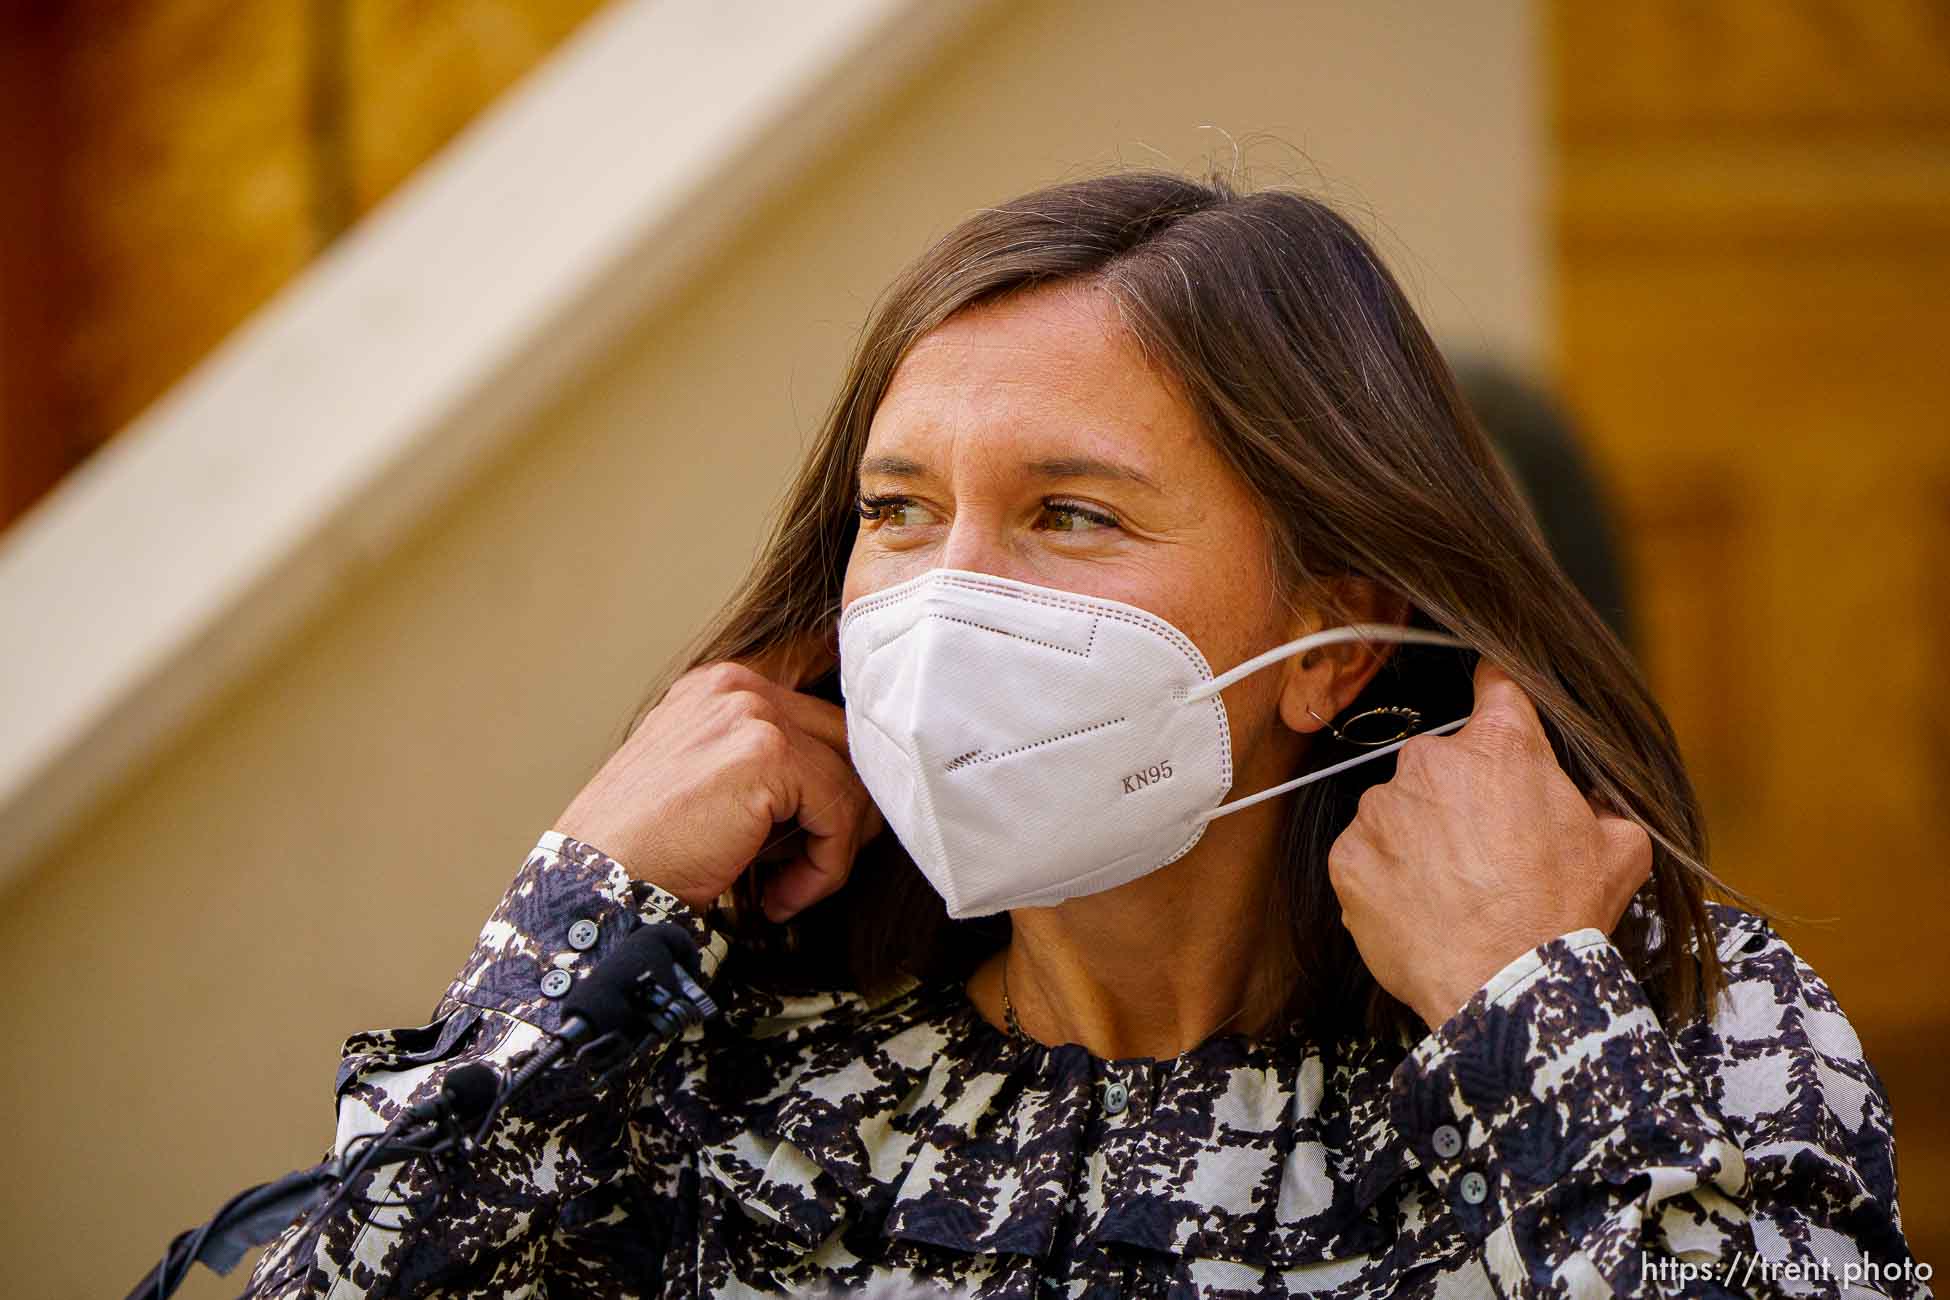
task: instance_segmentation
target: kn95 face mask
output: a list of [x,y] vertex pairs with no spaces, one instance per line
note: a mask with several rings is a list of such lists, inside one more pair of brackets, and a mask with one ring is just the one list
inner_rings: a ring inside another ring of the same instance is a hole
[[[939,568],[849,604],[840,623],[840,670],[851,758],[858,774],[894,832],[957,919],[1058,902],[1115,888],[1176,860],[1197,843],[1209,821],[1396,750],[1406,738],[1226,804],[1233,780],[1231,740],[1219,691],[1253,672],[1318,646],[1362,639],[1466,647],[1446,634],[1377,623],[1331,628],[1279,646],[1215,677],[1193,642],[1170,623],[1136,606],[974,572]],[[1455,719],[1422,734],[1452,732],[1467,719]]]

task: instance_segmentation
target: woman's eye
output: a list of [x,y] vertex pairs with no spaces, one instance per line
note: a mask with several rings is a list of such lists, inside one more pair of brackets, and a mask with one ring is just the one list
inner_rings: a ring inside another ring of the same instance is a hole
[[1079,532],[1103,528],[1115,528],[1120,526],[1115,518],[1101,511],[1072,502],[1050,501],[1043,504],[1042,526],[1050,531]]
[[863,519],[878,525],[899,528],[930,522],[932,517],[926,509],[908,498],[896,496],[863,496],[858,499],[856,508]]

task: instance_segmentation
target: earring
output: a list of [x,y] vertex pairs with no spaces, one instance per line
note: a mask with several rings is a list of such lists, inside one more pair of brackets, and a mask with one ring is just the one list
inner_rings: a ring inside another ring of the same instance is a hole
[[[1388,705],[1369,709],[1348,719],[1339,727],[1318,715],[1308,706],[1306,712],[1343,743],[1359,747],[1372,747],[1401,739],[1413,733],[1422,721],[1419,711],[1409,707]],[[1392,728],[1396,728],[1386,734],[1372,734]]]

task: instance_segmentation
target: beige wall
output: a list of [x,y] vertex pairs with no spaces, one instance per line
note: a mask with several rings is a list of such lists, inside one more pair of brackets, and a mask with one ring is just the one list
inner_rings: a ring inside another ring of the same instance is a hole
[[[1542,184],[1532,14],[1525,4],[1321,3],[1238,7],[1053,3],[1006,8],[775,211],[672,311],[643,325],[475,484],[94,816],[0,906],[6,1064],[0,1092],[12,1136],[1,1240],[12,1294],[93,1296],[131,1285],[169,1238],[240,1186],[317,1158],[331,1135],[330,1084],[340,1039],[357,1028],[422,1023],[523,853],[605,753],[644,685],[730,588],[821,409],[865,307],[902,261],[973,206],[1112,163],[1231,164],[1233,136],[1264,132],[1305,150],[1248,148],[1254,180],[1321,169],[1332,192],[1380,215],[1384,244],[1449,342],[1536,354],[1547,334],[1537,198]],[[183,1294],[216,1297],[236,1289],[201,1274]]]

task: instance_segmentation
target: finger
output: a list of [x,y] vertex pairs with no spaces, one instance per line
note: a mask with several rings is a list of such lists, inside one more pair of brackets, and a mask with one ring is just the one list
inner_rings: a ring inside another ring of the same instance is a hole
[[817,629],[783,640],[735,661],[761,674],[782,687],[796,691],[829,671],[838,661],[837,623],[829,622]]
[[865,842],[865,826],[872,803],[850,765],[837,751],[802,733],[794,736],[793,758],[797,769],[798,805],[791,817],[804,834],[797,854],[773,876],[765,891],[765,911],[773,920],[783,920],[840,888],[849,874],[859,846]]
[[797,849],[766,881],[762,898],[765,914],[776,923],[782,922],[839,890],[849,876],[862,848],[885,830],[885,823],[877,807],[864,794],[851,817],[851,834],[820,838],[801,828],[787,841]]
[[774,923],[783,923],[830,893],[824,872],[801,852],[774,872],[763,888],[762,906],[765,916]]
[[839,752],[847,751],[843,708],[802,690],[837,664],[837,624],[788,640],[736,662],[760,674],[779,688],[769,695],[790,722]]
[[1607,865],[1620,877],[1629,878],[1633,891],[1651,877],[1654,857],[1651,837],[1643,828],[1628,818],[1601,812],[1597,818]]
[[780,688],[772,697],[791,726],[840,755],[848,752],[844,709],[826,700],[796,690]]
[[1630,819],[1600,812],[1598,823],[1601,837],[1603,865],[1611,886],[1608,892],[1613,925],[1623,916],[1633,898],[1652,876],[1654,865],[1652,840],[1644,829]]
[[1458,734],[1468,734],[1472,726],[1508,727],[1539,741],[1546,740],[1534,703],[1514,680],[1485,655],[1478,660],[1474,675],[1475,704],[1469,721]]
[[774,866],[791,861],[803,853],[805,832],[794,823],[779,828],[779,832],[762,847],[752,860],[754,864]]
[[[763,908],[768,918],[776,923],[784,921],[836,891],[850,872],[850,858],[857,857],[858,849],[876,837],[885,826],[877,810],[869,803],[867,814],[857,826],[853,846],[849,853],[849,865],[836,884],[829,866],[816,861],[808,850],[792,854],[771,875],[764,885]],[[802,849],[810,844],[811,840],[800,831],[793,839]]]

